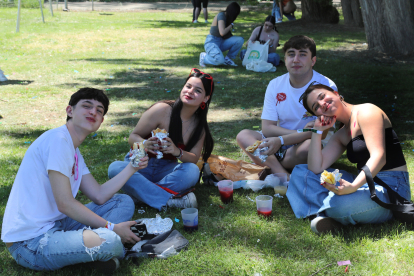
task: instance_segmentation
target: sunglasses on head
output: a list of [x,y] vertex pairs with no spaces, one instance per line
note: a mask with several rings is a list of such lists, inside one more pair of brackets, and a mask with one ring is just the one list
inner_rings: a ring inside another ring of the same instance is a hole
[[213,82],[213,78],[212,76],[208,74],[203,72],[196,68],[192,68],[190,73],[189,75],[190,77],[193,72],[196,73],[204,75],[206,79],[211,80],[211,89],[210,98],[212,94]]

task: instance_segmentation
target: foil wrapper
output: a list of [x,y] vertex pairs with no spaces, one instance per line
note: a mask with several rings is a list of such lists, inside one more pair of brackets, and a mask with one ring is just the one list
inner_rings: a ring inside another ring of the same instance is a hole
[[[164,148],[167,146],[163,145],[164,144],[167,142],[163,139],[167,137],[168,137],[169,134],[168,133],[164,133],[160,132],[154,134],[153,130],[152,133],[151,131],[152,137],[157,137],[161,142],[161,147]],[[157,150],[158,151],[155,151],[157,155],[156,157],[157,159],[161,159],[163,157],[163,153],[161,151]]]
[[133,149],[130,150],[129,155],[130,156],[129,159],[131,161],[131,165],[134,167],[139,167],[139,165],[140,159],[146,156],[146,154],[143,143],[134,143]]
[[341,179],[342,175],[337,168],[336,170],[332,172],[332,173],[325,170],[324,171],[321,175],[320,180],[321,183],[325,183],[324,182],[329,184],[333,184],[333,185]]
[[162,219],[160,215],[158,214],[157,213],[156,218],[149,218],[139,219],[135,221],[138,223],[143,223],[145,224],[147,228],[147,232],[151,234],[158,235],[166,232],[170,230],[171,230],[172,226],[173,226],[173,222],[170,218],[166,218]]
[[[263,147],[265,148],[258,148],[253,152],[253,156],[257,156],[261,161],[262,163],[266,161],[268,156],[268,155],[261,154],[264,152],[268,150],[270,148],[266,147]],[[265,142],[260,143],[262,144]]]

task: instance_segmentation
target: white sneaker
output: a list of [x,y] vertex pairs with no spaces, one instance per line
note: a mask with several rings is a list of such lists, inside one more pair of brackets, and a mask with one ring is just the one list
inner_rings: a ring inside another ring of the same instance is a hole
[[205,23],[209,23],[208,20],[205,20]]
[[4,75],[2,70],[0,70],[0,81],[4,82],[2,81],[8,81],[8,80],[5,75]]
[[314,218],[311,222],[311,230],[315,233],[319,235],[320,234],[328,232],[333,232],[338,229],[342,228],[342,224],[338,222],[332,218],[319,216],[319,217]]
[[225,59],[225,64],[231,66],[238,66],[235,62],[226,56]]
[[206,52],[202,52],[201,54],[200,52],[199,61],[199,65],[202,67],[206,67],[205,62],[204,64],[205,55],[206,57]]
[[193,23],[198,23],[198,21],[197,20],[193,20],[192,24]]
[[173,207],[185,209],[183,208],[197,208],[198,204],[197,203],[196,196],[192,192],[180,198],[172,198],[168,200],[167,205],[169,207]]

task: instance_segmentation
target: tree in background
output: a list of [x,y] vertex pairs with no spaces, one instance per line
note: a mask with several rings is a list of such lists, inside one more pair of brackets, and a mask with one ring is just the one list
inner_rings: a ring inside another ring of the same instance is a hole
[[319,23],[324,23],[337,24],[339,21],[339,13],[337,9],[332,5],[332,0],[301,0],[302,19],[305,21],[309,21]]
[[363,20],[369,49],[374,49],[388,54],[397,55],[406,55],[414,53],[414,0],[396,0],[392,1],[388,0],[360,0]]
[[341,0],[341,5],[344,18],[344,24],[348,26],[363,27],[364,25],[362,17],[362,14],[359,0]]

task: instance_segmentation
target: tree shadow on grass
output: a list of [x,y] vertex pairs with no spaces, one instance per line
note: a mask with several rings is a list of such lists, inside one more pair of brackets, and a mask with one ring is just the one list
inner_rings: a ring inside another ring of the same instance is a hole
[[35,81],[27,80],[7,80],[9,81],[0,82],[0,86],[11,85],[29,85]]

